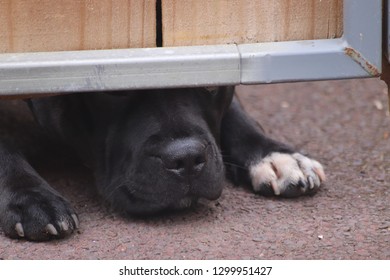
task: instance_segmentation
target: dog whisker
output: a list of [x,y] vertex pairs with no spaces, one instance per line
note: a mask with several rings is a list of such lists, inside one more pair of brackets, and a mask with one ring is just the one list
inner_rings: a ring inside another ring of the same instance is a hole
[[224,162],[224,164],[230,166],[238,168],[243,170],[247,170],[249,169],[245,167],[240,165],[228,162]]

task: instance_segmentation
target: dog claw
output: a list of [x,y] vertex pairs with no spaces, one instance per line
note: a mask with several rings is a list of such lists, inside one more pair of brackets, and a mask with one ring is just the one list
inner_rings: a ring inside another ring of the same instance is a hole
[[271,181],[271,185],[275,195],[279,196],[281,193],[280,189],[276,181],[272,180],[274,181]]
[[71,216],[74,222],[76,230],[77,229],[79,228],[79,220],[76,214],[72,214]]
[[16,223],[15,228],[16,231],[19,237],[24,237],[24,231],[23,227],[21,223]]
[[321,182],[324,182],[326,180],[326,176],[322,168],[317,168],[319,167],[313,169],[314,171],[318,176],[319,177]]
[[311,190],[315,188],[313,187],[315,187],[313,178],[310,176],[308,178],[309,185],[309,189]]
[[53,224],[48,224],[45,228],[46,232],[50,234],[51,235],[56,235],[54,236],[58,235],[58,231],[56,229]]
[[63,221],[59,223],[60,228],[64,231],[68,231],[69,227],[68,223]]

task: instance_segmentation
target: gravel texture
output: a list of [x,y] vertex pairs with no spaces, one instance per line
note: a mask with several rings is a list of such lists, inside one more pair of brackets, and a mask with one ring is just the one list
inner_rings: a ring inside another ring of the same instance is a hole
[[189,211],[160,215],[152,218],[124,220],[111,212],[100,200],[93,190],[93,180],[89,171],[74,160],[62,147],[47,140],[34,122],[25,103],[20,100],[0,100],[0,133],[9,137],[27,153],[40,173],[72,202],[79,215],[81,224],[79,231],[67,239],[45,243],[36,243],[9,239],[0,231],[0,259],[385,259],[390,260],[390,118],[388,113],[387,90],[383,82],[376,79],[348,80],[238,87],[241,99],[247,110],[276,139],[288,142],[323,163],[327,174],[327,182],[315,196],[290,200],[260,197],[243,188],[227,185],[220,200],[211,202],[204,201]]

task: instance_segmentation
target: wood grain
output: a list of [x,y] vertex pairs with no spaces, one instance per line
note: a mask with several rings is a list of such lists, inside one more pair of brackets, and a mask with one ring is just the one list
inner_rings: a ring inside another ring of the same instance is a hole
[[162,0],[163,22],[163,46],[197,45],[231,43],[246,43],[317,39],[325,39],[341,37],[343,30],[343,9],[342,0],[220,0]]
[[156,13],[155,0],[0,0],[0,52],[26,52],[51,51],[106,49],[143,47],[154,47],[156,42]]

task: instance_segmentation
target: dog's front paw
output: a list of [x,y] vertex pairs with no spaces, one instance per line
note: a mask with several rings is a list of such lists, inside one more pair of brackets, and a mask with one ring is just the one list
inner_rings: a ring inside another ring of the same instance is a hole
[[65,199],[50,190],[38,188],[24,191],[20,190],[12,194],[12,198],[1,211],[0,216],[0,221],[5,234],[12,238],[23,238],[35,241],[43,241],[58,238],[63,238],[71,234],[78,226],[79,222],[77,216]]
[[251,165],[249,170],[253,188],[255,192],[264,195],[274,195],[286,197],[294,197],[314,193],[325,179],[325,174],[322,165],[318,162],[299,153],[290,154],[274,152],[261,160],[261,161]]

